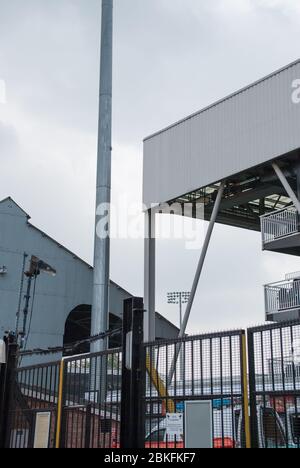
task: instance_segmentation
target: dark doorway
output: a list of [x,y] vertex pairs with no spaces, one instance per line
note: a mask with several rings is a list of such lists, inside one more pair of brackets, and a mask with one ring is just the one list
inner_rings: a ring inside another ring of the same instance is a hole
[[[91,336],[91,305],[81,305],[73,309],[66,320],[64,338],[64,346],[87,339]],[[122,320],[113,314],[109,314],[109,329],[112,330],[122,327]],[[109,338],[109,348],[111,349],[121,347],[121,334]],[[76,354],[90,353],[90,344],[85,343],[80,345],[76,349]],[[74,354],[71,350],[70,352],[67,351],[63,354],[66,356]]]

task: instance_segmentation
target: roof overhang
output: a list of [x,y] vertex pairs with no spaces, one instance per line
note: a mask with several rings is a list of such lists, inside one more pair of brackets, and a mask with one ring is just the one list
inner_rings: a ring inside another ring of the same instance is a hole
[[[209,220],[219,182],[225,179],[228,183],[217,222],[259,231],[259,218],[261,214],[288,206],[291,202],[272,170],[271,161],[279,160],[292,186],[296,185],[296,176],[293,171],[294,163],[299,155],[300,141],[299,123],[300,119],[300,104],[293,100],[296,80],[300,80],[300,60],[201,111],[146,139],[144,143],[144,176],[143,199],[145,206],[149,208],[154,205],[178,204],[177,213],[187,216],[199,217],[196,204],[203,203],[203,217]],[[196,206],[187,210],[182,209],[188,204]]]

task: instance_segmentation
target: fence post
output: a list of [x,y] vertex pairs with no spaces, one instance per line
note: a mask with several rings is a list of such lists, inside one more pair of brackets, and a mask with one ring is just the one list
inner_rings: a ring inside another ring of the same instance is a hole
[[[55,448],[58,449],[65,445],[64,437],[65,435],[62,429],[64,426],[63,422],[64,416],[63,411],[64,413],[64,388],[65,366],[65,359],[63,358],[60,364],[59,379],[58,399],[57,410],[57,414],[56,435],[56,439]],[[62,445],[62,441],[64,441],[63,443]]]
[[248,375],[247,371],[248,367],[247,358],[247,346],[246,335],[243,331],[241,336],[242,344],[242,375],[243,383],[242,381],[243,387],[243,402],[245,433],[246,449],[251,449],[251,427],[249,413],[249,396],[248,379]]
[[132,298],[124,301],[123,326],[123,354],[122,369],[121,424],[120,445],[122,449],[144,448],[145,440],[145,419],[144,402],[145,372],[143,372],[145,365],[145,355],[143,351],[143,332],[144,306],[142,298]]
[[18,347],[15,335],[9,334],[4,340],[6,344],[6,364],[2,366],[1,370],[0,405],[0,448],[5,448],[9,444],[10,434],[10,412],[14,396],[14,386],[15,374],[17,363],[17,357]]
[[249,376],[249,383],[250,405],[251,431],[251,438],[252,448],[256,449],[259,448],[258,431],[258,419],[257,415],[256,392],[256,384],[255,365],[254,342],[254,336],[252,331],[248,329],[248,354]]

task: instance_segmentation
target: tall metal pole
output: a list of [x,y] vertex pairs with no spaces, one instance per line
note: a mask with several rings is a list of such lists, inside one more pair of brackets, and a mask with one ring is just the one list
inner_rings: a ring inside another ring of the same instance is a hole
[[[98,139],[97,181],[96,194],[96,220],[94,258],[93,304],[92,309],[92,334],[94,335],[107,331],[109,324],[109,278],[110,256],[110,241],[109,234],[111,190],[112,113],[112,76],[113,36],[113,0],[102,0],[101,56],[100,83],[99,118]],[[106,232],[102,232],[96,229],[99,222],[104,216],[107,219]],[[107,341],[101,340],[94,345],[94,351],[101,351],[107,347]]]

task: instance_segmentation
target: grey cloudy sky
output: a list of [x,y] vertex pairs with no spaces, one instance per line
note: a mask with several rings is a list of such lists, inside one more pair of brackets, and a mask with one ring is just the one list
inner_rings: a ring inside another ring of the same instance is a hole
[[[101,0],[0,0],[0,78],[6,82],[7,103],[0,105],[0,199],[10,195],[30,213],[34,223],[88,261],[92,262],[97,134],[100,26]],[[299,58],[300,5],[298,0],[115,0],[113,199],[125,194],[131,200],[141,201],[142,173],[142,141],[144,137],[294,60]],[[243,326],[264,321],[262,284],[281,279],[286,272],[299,270],[298,260],[273,254],[261,253],[260,235],[218,226],[214,236],[189,328],[190,332]],[[165,305],[166,291],[180,289],[189,290],[198,258],[198,251],[185,251],[183,241],[160,241],[158,247],[158,310],[173,320],[176,316],[175,309]],[[143,243],[139,241],[112,241],[111,278],[135,294],[141,295],[143,287]]]

